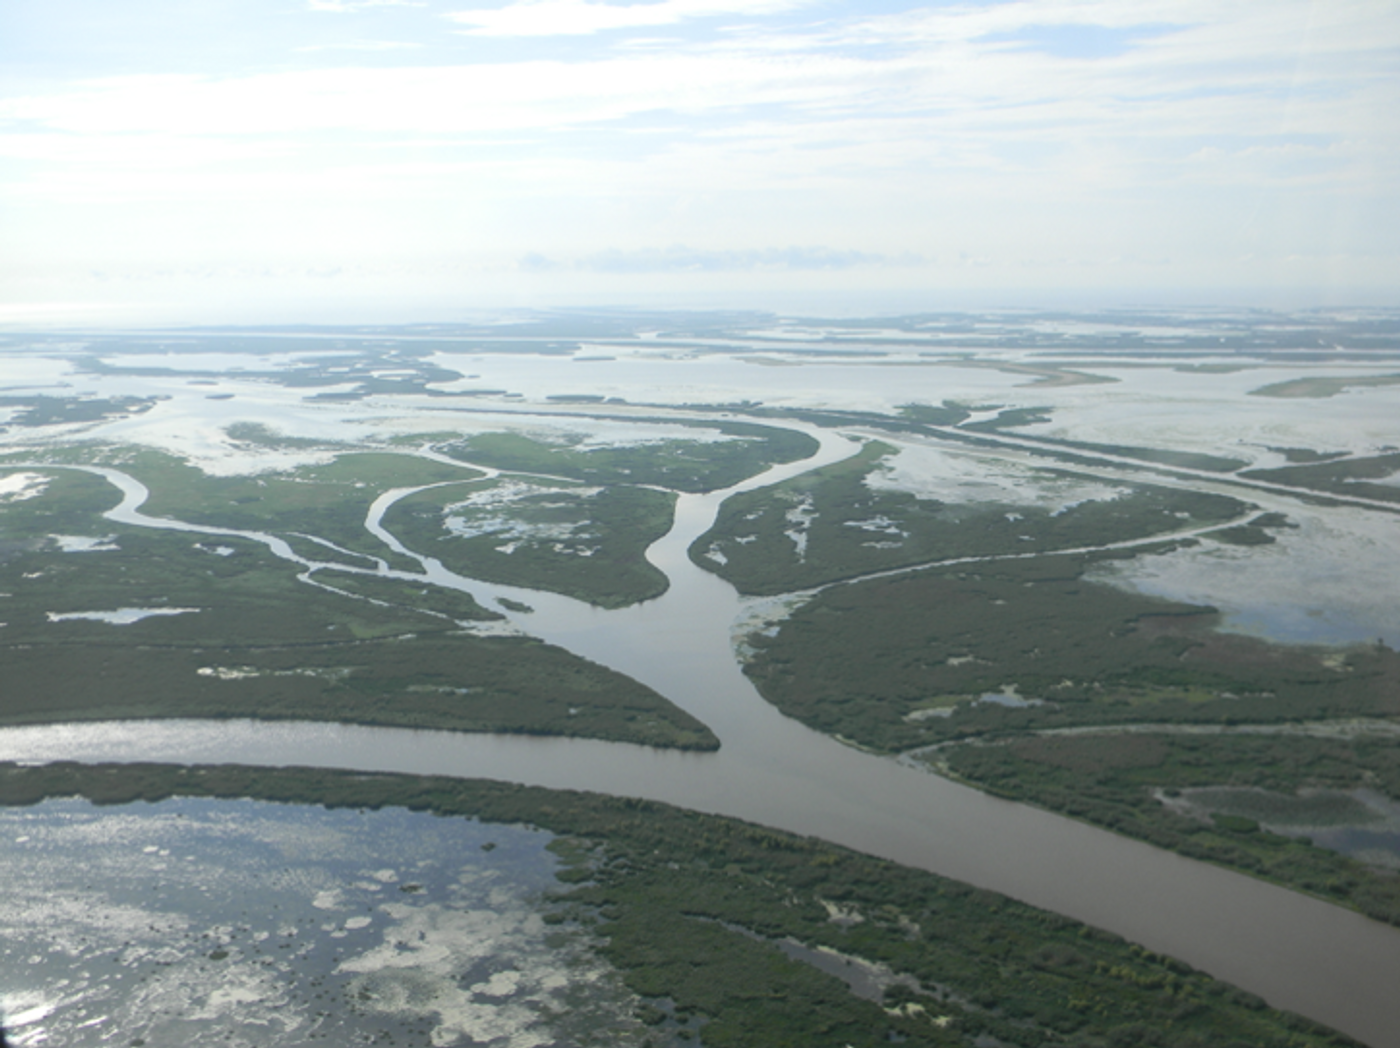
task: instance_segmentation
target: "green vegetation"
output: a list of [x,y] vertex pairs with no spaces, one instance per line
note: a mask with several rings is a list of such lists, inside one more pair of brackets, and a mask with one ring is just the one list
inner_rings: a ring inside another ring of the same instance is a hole
[[[114,489],[93,475],[54,470],[47,490],[40,496],[0,506],[0,653],[5,669],[0,724],[153,717],[244,717],[321,720],[408,727],[584,736],[663,746],[714,750],[719,742],[700,722],[638,682],[550,645],[519,636],[479,636],[460,630],[453,620],[492,617],[464,594],[437,591],[426,597],[412,581],[319,571],[315,578],[366,600],[297,581],[297,567],[247,540],[117,526],[99,515],[118,500]],[[53,615],[111,612],[124,608],[173,611],[121,625],[84,619],[54,621]],[[105,548],[81,552],[55,550],[50,534],[100,538]]]
[[1017,363],[1007,360],[979,360],[970,355],[957,360],[960,366],[986,368],[1010,374],[1021,374],[1033,376],[1033,380],[1020,385],[1043,387],[1057,387],[1090,384],[1114,383],[1121,380],[1114,377],[1071,369],[1060,364],[1037,364]]
[[940,405],[933,405],[913,403],[900,407],[900,415],[914,422],[927,425],[954,426],[970,417],[970,412],[966,406],[945,401]]
[[419,612],[435,613],[459,622],[502,620],[504,616],[481,606],[470,593],[431,584],[420,580],[320,569],[311,576],[314,582],[354,596]]
[[1321,452],[1309,448],[1281,447],[1269,446],[1267,450],[1282,454],[1290,464],[1301,464],[1323,462],[1347,456],[1347,452]]
[[49,543],[51,534],[75,534],[102,535],[113,526],[100,515],[116,506],[121,500],[120,493],[105,481],[93,475],[66,470],[47,470],[40,467],[21,469],[0,467],[0,480],[18,474],[38,475],[42,493],[31,497],[0,500],[0,550],[0,563],[23,550],[36,550]]
[[18,409],[4,424],[28,427],[89,422],[147,412],[162,398],[151,397],[122,396],[107,398],[83,397],[57,397],[45,395],[30,396],[0,396],[0,409]]
[[1325,398],[1334,396],[1352,388],[1380,387],[1400,384],[1400,375],[1389,375],[1357,377],[1308,377],[1278,382],[1250,391],[1250,395],[1283,398]]
[[[776,485],[733,496],[722,505],[714,526],[689,548],[694,563],[727,579],[744,594],[773,595],[896,568],[956,558],[1019,555],[1143,538],[1193,525],[1232,521],[1248,510],[1248,505],[1232,498],[1147,485],[1131,485],[1122,497],[1082,502],[1059,511],[998,503],[947,504],[905,492],[871,488],[866,479],[882,468],[893,447],[872,440],[856,456]],[[1087,478],[1059,471],[1040,470],[1045,481]]]
[[1049,557],[930,570],[827,588],[792,614],[774,635],[747,638],[753,654],[745,669],[765,698],[807,725],[887,753],[966,736],[1097,724],[1176,722],[1225,724],[1364,715],[1400,716],[1400,655],[1379,644],[1340,652],[1279,645],[1213,630],[1214,610],[1151,598],[1084,580],[1084,571],[1097,557]]
[[[329,461],[284,472],[253,475],[211,476],[177,459],[157,452],[142,451],[132,454],[119,468],[146,484],[152,494],[142,511],[152,516],[165,516],[202,525],[264,531],[288,538],[297,534],[313,535],[364,556],[381,559],[397,569],[415,570],[417,563],[392,551],[363,527],[366,514],[376,497],[393,488],[467,480],[481,476],[480,472],[402,453],[344,452]],[[335,560],[336,554],[316,544],[302,544],[297,551],[321,560]]]
[[605,607],[620,607],[659,596],[668,586],[667,576],[644,559],[647,547],[671,528],[676,495],[637,486],[584,487],[524,478],[504,477],[478,484],[435,487],[398,500],[385,514],[381,524],[416,553],[437,558],[448,568],[469,577],[497,583],[558,592]]
[[1229,545],[1246,546],[1268,545],[1275,542],[1276,538],[1265,529],[1257,526],[1252,523],[1239,525],[1208,532],[1203,536]]
[[[954,881],[867,857],[821,842],[645,801],[443,778],[354,774],[304,769],[57,764],[40,767],[0,766],[0,803],[32,804],[48,796],[84,795],[103,805],[176,796],[242,797],[346,807],[396,806],[498,822],[527,822],[563,836],[551,846],[567,861],[557,902],[579,921],[595,921],[605,954],[644,1001],[640,1014],[651,1023],[700,1021],[700,1037],[709,1048],[792,1048],[827,1045],[873,1048],[896,1040],[914,1046],[1146,1045],[1173,1048],[1241,1043],[1268,1048],[1304,1048],[1355,1043],[1305,1020],[1267,1008],[1261,1000],[1105,933]],[[783,937],[887,966],[900,976],[877,1002],[856,997],[840,980],[785,957],[772,940]],[[833,921],[831,907],[849,916]]]
[[1058,438],[1022,436],[1022,439],[1032,439],[1049,446],[1088,451],[1173,467],[1199,471],[1228,473],[1242,469],[1251,463],[1242,459],[1169,449],[1098,443]]
[[1368,482],[1388,479],[1400,471],[1400,453],[1393,450],[1385,454],[1363,457],[1354,457],[1274,468],[1249,470],[1240,476],[1313,490],[1400,503],[1400,487],[1390,484]]
[[1317,821],[1364,817],[1368,810],[1355,801],[1351,812],[1298,798],[1299,789],[1354,790],[1366,786],[1400,800],[1400,751],[1393,738],[1330,739],[1292,736],[1095,733],[1086,735],[1019,738],[995,745],[962,744],[940,748],[933,757],[942,769],[996,794],[1061,812],[1196,858],[1219,863],[1351,906],[1373,918],[1400,925],[1400,878],[1338,853],[1309,845],[1307,839],[1261,831],[1258,820],[1237,814],[1174,811],[1159,798],[1197,787],[1250,787],[1274,792],[1255,798],[1249,814],[1267,819],[1270,809],[1280,822]]
[[[105,339],[101,351],[77,358],[82,370],[99,375],[169,377],[185,374],[200,384],[213,384],[208,369],[182,367],[181,352],[248,354],[250,367],[234,369],[240,380],[258,380],[291,388],[342,387],[319,395],[315,399],[354,400],[373,394],[450,395],[431,388],[431,384],[461,379],[459,372],[436,366],[426,359],[438,351],[460,352],[463,344],[422,339],[409,342],[363,338],[336,333],[315,344],[304,338],[281,338],[274,336],[201,335],[196,341],[144,343],[130,339]],[[124,357],[130,352],[168,354],[168,364],[131,366]],[[266,353],[297,357],[264,367]]]
[[771,465],[799,460],[815,453],[818,443],[806,434],[787,429],[735,422],[693,423],[695,429],[721,433],[727,439],[695,440],[674,439],[634,445],[587,446],[583,435],[574,436],[571,443],[549,443],[514,433],[485,434],[438,446],[442,452],[465,461],[509,471],[563,477],[592,484],[629,484],[658,486],[684,492],[703,492],[727,487],[756,474]]
[[686,405],[689,410],[713,413],[740,413],[752,417],[801,422],[829,428],[858,425],[894,432],[931,433],[930,427],[952,427],[970,417],[970,410],[962,404],[946,401],[939,405],[913,403],[901,406],[897,415],[866,411],[781,407],[766,407],[753,400],[730,404]]
[[232,440],[243,444],[274,449],[300,449],[335,450],[334,445],[323,440],[293,436],[276,431],[261,423],[249,422],[235,422],[225,428],[224,432]]
[[1049,422],[1052,409],[1048,407],[1024,407],[1020,408],[1002,408],[997,416],[982,421],[965,423],[961,428],[971,431],[994,432],[1004,429]]

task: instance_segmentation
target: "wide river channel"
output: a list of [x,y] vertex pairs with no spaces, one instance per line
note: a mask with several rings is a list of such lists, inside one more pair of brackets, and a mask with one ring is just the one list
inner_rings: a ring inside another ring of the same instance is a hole
[[[486,778],[652,799],[822,838],[860,851],[963,880],[1104,928],[1256,993],[1272,1004],[1321,1021],[1377,1048],[1400,1048],[1400,931],[1332,905],[1032,808],[994,798],[890,759],[858,752],[781,715],[759,696],[737,663],[730,635],[743,604],[730,585],[692,565],[685,550],[711,523],[721,501],[735,491],[768,484],[852,453],[853,444],[828,432],[813,431],[823,445],[816,458],[776,468],[727,491],[681,496],[673,529],[647,553],[672,581],[664,597],[628,609],[606,611],[557,595],[465,580],[427,559],[424,570],[438,583],[470,590],[485,603],[506,595],[535,609],[511,616],[523,630],[643,681],[708,724],[723,742],[718,753],[683,753],[588,740],[457,734],[303,723],[165,721],[60,725],[0,730],[0,760],[149,761],[297,765]],[[142,515],[145,488],[122,474],[101,470],[127,497],[109,516],[122,523],[204,532],[215,531]],[[379,518],[403,490],[381,497],[366,524],[380,533]],[[277,554],[299,560],[271,537],[228,531],[265,541]]]

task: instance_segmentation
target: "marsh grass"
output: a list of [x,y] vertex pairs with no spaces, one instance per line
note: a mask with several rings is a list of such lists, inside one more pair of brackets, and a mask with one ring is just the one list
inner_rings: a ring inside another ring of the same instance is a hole
[[[416,592],[412,581],[320,572],[325,580],[380,604],[298,582],[296,567],[249,540],[220,536],[215,544],[198,535],[119,526],[100,515],[118,500],[114,488],[92,475],[53,470],[48,488],[35,498],[0,505],[0,664],[0,723],[21,724],[155,717],[244,717],[319,720],[407,727],[580,736],[695,749],[715,749],[719,741],[700,722],[639,682],[553,646],[524,637],[481,637],[462,632],[451,618],[491,618],[469,596],[449,591]],[[198,608],[195,612],[115,625],[90,620],[52,622],[49,615],[125,608]],[[115,549],[92,552],[61,552],[50,534],[110,537]]]
[[[831,587],[801,606],[771,636],[751,635],[746,671],[766,699],[810,726],[889,753],[958,737],[1098,724],[1160,722],[1227,724],[1366,715],[1400,715],[1400,655],[1381,645],[1362,645],[1342,652],[1272,644],[1256,638],[1217,632],[1215,609],[1164,601],[1084,580],[1083,573],[1095,557],[1047,557],[925,571]],[[908,715],[950,696],[978,696],[1010,685],[1042,704],[1017,708],[970,701],[956,705],[951,716],[908,719]]]
[[[395,488],[479,478],[481,472],[406,454],[345,451],[327,462],[275,473],[213,477],[175,458],[154,451],[136,452],[121,468],[148,486],[152,494],[142,511],[152,516],[166,516],[192,523],[274,533],[293,541],[296,534],[314,535],[356,553],[384,560],[392,567],[413,571],[417,563],[392,551],[363,526],[371,504],[383,492]],[[307,547],[316,559],[333,559],[325,548]]]
[[962,744],[939,748],[937,761],[954,775],[997,794],[1067,814],[1194,858],[1215,862],[1347,905],[1373,918],[1400,925],[1400,877],[1300,839],[1262,831],[1260,822],[1364,825],[1375,818],[1368,808],[1342,792],[1366,787],[1400,800],[1400,751],[1391,738],[1334,739],[1256,734],[1201,735],[1111,733],[1015,738],[993,745]]
[[1266,469],[1247,470],[1240,475],[1244,477],[1313,490],[1394,502],[1400,501],[1400,487],[1382,483],[1371,483],[1389,478],[1400,471],[1400,452],[1380,455],[1344,458]]
[[[416,552],[439,559],[446,567],[468,577],[508,585],[558,592],[610,609],[661,596],[669,584],[665,574],[645,560],[646,548],[670,529],[676,496],[672,493],[628,485],[587,487],[530,480],[524,484],[506,478],[473,485],[453,485],[423,491],[396,502],[384,516],[383,526]],[[496,500],[493,491],[504,493]]]
[[490,433],[442,444],[440,450],[453,457],[512,472],[541,474],[595,484],[651,485],[683,492],[703,492],[729,487],[774,464],[795,461],[809,456],[817,450],[817,442],[806,434],[783,428],[728,421],[690,423],[668,419],[668,425],[685,425],[722,434],[725,440],[670,439],[632,445],[586,446],[583,436],[561,437],[558,442],[546,442],[516,433]]
[[[1130,493],[1113,499],[1085,501],[1059,510],[1002,503],[945,503],[901,491],[871,488],[867,478],[883,467],[894,448],[873,440],[856,456],[777,485],[730,497],[722,506],[713,527],[690,546],[691,561],[729,581],[745,595],[773,595],[896,568],[956,558],[1023,554],[1141,539],[1178,530],[1188,523],[1230,522],[1248,510],[1248,505],[1232,498],[1147,485],[1132,485]],[[1044,480],[1092,479],[1059,471],[1042,470]],[[788,534],[796,529],[805,537],[799,544]]]
[[[566,863],[556,899],[579,920],[592,924],[605,954],[643,1001],[638,1015],[658,1028],[687,1024],[709,1048],[804,1048],[813,1044],[877,1048],[893,1041],[915,1046],[1070,1044],[1096,1048],[1121,1045],[1191,1048],[1237,1043],[1276,1048],[1316,1048],[1354,1043],[1181,964],[1070,920],[961,883],[865,856],[820,841],[645,801],[469,780],[292,769],[53,764],[41,767],[0,766],[0,803],[29,804],[48,796],[84,795],[103,805],[158,800],[172,795],[242,797],[342,807],[403,807],[494,822],[526,823],[561,835],[551,847]],[[784,938],[886,966],[905,977],[879,1003],[856,996],[836,977],[785,956],[776,940]],[[861,920],[832,921],[832,906]]]

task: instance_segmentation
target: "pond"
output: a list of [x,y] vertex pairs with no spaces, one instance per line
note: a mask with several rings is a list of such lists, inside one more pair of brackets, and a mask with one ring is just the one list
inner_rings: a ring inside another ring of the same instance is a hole
[[589,934],[569,923],[545,923],[558,860],[546,848],[552,837],[538,830],[392,810],[361,811],[231,800],[178,799],[101,809],[77,800],[51,800],[28,809],[0,809],[0,880],[7,888],[0,914],[0,1000],[13,1044],[188,1046],[218,1037],[227,1045],[290,1046],[323,1039],[326,1043],[580,1043],[605,1033],[609,1044],[628,1044],[639,1031],[632,996],[609,966],[594,954]]

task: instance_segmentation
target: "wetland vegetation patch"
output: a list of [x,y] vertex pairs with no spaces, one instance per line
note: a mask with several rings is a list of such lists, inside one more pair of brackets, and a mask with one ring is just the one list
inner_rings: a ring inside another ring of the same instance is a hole
[[0,412],[5,413],[2,426],[16,426],[30,428],[61,424],[88,423],[143,413],[150,410],[162,398],[151,396],[77,397],[36,395],[32,396],[0,396]]
[[604,607],[619,607],[660,596],[669,585],[666,576],[644,558],[647,547],[671,528],[675,494],[631,485],[590,486],[532,478],[504,476],[476,484],[433,487],[399,500],[385,513],[382,524],[410,548],[439,560],[448,568],[466,576],[500,584],[559,592]]
[[1393,480],[1400,471],[1400,453],[1392,449],[1385,454],[1340,458],[1268,469],[1247,470],[1240,476],[1306,489],[1394,502],[1400,502],[1400,487]]
[[508,471],[562,477],[592,484],[647,484],[684,492],[703,492],[731,486],[775,464],[795,461],[812,455],[818,444],[810,435],[785,428],[729,421],[685,423],[668,420],[668,426],[687,425],[699,431],[708,431],[709,439],[652,439],[623,444],[590,444],[584,434],[562,434],[548,440],[517,433],[490,433],[439,444],[441,452],[468,462]]
[[1312,376],[1273,383],[1250,391],[1251,395],[1281,398],[1326,398],[1338,395],[1350,389],[1380,387],[1400,384],[1400,374],[1375,376]]
[[[823,590],[781,622],[775,633],[749,636],[746,672],[766,699],[809,726],[888,753],[955,738],[1010,731],[1118,723],[1168,722],[1229,724],[1323,717],[1400,715],[1400,656],[1381,644],[1337,651],[1280,645],[1214,630],[1215,610],[1171,602],[1087,581],[1083,571],[1100,557],[1059,556],[942,568],[840,585]],[[1038,704],[1009,705],[975,700],[1011,686]],[[946,715],[918,714],[938,705],[952,710]]]
[[[408,454],[342,451],[324,461],[285,471],[214,477],[171,456],[145,451],[136,453],[120,467],[147,486],[152,494],[141,510],[152,516],[165,516],[195,524],[263,531],[294,539],[309,534],[364,557],[383,560],[392,567],[413,570],[416,562],[393,551],[363,526],[373,500],[390,489],[480,478],[481,472]],[[329,559],[323,546],[313,559]],[[302,550],[310,556],[314,549],[306,545]]]
[[[1400,753],[1393,737],[1334,738],[1251,733],[1189,734],[1104,731],[1074,735],[1044,735],[1013,738],[994,744],[963,743],[939,747],[928,758],[943,770],[999,795],[1057,811],[1195,858],[1215,862],[1347,905],[1379,920],[1400,925],[1400,825],[1392,812],[1400,809]],[[1369,805],[1355,794],[1371,790],[1378,796]],[[1388,832],[1390,854],[1380,852]]]
[[712,528],[690,546],[691,560],[726,579],[745,594],[770,595],[812,587],[865,574],[953,558],[1015,556],[1145,538],[1182,529],[1186,525],[1233,521],[1249,509],[1248,504],[1225,496],[1147,485],[1123,485],[1120,492],[1090,478],[1040,469],[1025,479],[1025,485],[1075,483],[1103,496],[1072,499],[1062,506],[1035,505],[1035,495],[1019,500],[1009,489],[1004,500],[946,502],[871,482],[886,468],[894,447],[872,440],[855,456],[773,486],[735,495],[725,501]]
[[[14,724],[154,717],[245,717],[317,720],[439,729],[581,736],[686,748],[715,749],[719,742],[705,726],[645,685],[554,646],[523,636],[477,636],[457,624],[499,618],[464,594],[388,576],[324,571],[313,576],[342,593],[298,580],[299,568],[249,539],[115,525],[100,514],[118,501],[117,491],[96,475],[51,469],[47,486],[36,497],[0,504],[0,653],[6,671],[0,722]],[[51,535],[103,535],[101,548],[66,553]],[[127,608],[153,612],[120,626],[92,619],[92,613]]]
[[[945,878],[853,853],[827,843],[650,802],[469,780],[296,769],[57,764],[37,767],[0,765],[0,803],[33,804],[47,797],[80,795],[105,805],[179,797],[240,797],[355,809],[403,808],[482,820],[465,828],[475,840],[490,823],[529,824],[560,836],[551,847],[565,863],[556,895],[557,919],[590,931],[639,1003],[637,1013],[655,1045],[700,1041],[711,1048],[794,1048],[815,1044],[876,1048],[894,1041],[916,1046],[1156,1044],[1160,1048],[1197,1048],[1236,1041],[1273,1048],[1316,1048],[1354,1043],[1173,961],[1081,924]],[[785,940],[892,975],[879,1001],[853,993],[847,982],[781,948]]]

